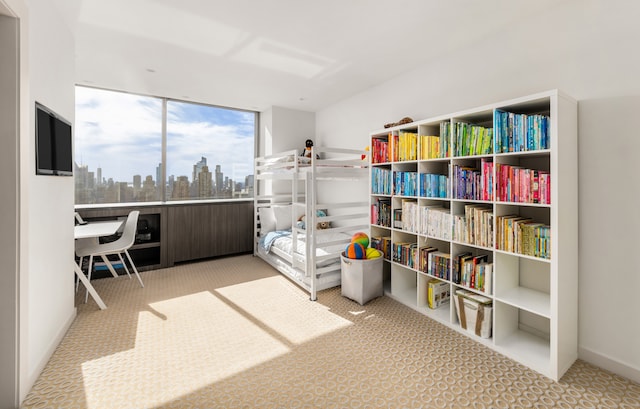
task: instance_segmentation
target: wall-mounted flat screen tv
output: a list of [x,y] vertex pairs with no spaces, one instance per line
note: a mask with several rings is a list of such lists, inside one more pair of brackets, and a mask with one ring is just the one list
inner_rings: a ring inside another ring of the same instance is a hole
[[72,128],[71,123],[50,109],[41,104],[36,102],[35,124],[36,142],[36,174],[45,175],[73,176],[73,169]]

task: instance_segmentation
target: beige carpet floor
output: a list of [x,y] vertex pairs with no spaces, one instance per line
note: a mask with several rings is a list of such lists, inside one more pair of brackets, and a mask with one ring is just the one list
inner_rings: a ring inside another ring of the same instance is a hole
[[146,288],[125,277],[94,280],[95,286],[109,307],[102,312],[91,299],[85,305],[78,296],[78,316],[24,402],[23,408],[89,408],[93,409],[126,408],[522,408],[640,408],[640,385],[578,360],[559,382],[555,382],[388,298],[382,296],[362,306],[341,296],[339,287],[319,293],[318,302],[309,302],[308,294],[256,257],[244,255],[142,273]]

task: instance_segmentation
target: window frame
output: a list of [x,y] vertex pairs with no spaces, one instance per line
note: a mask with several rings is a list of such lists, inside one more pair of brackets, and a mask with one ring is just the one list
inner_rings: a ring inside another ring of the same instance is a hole
[[[259,146],[260,112],[254,110],[238,108],[168,97],[98,87],[75,84],[76,88],[85,88],[130,95],[135,96],[153,98],[160,100],[161,106],[161,171],[161,181],[156,181],[156,185],[162,185],[157,187],[160,200],[154,201],[115,202],[101,203],[77,203],[74,197],[74,207],[79,208],[102,207],[111,207],[125,205],[146,206],[173,204],[192,204],[212,202],[249,201],[253,201],[255,196],[255,180],[254,183],[254,189],[251,196],[236,198],[195,198],[172,200],[167,197],[167,172],[168,112],[167,107],[169,102],[173,102],[197,105],[207,107],[241,112],[253,114],[254,118],[253,125],[253,158],[255,159]],[[76,125],[74,122],[74,130],[73,134],[74,146],[74,165],[76,162],[76,157],[75,144],[76,136],[75,132]],[[245,176],[255,175],[255,162],[251,160],[250,167],[253,171]],[[74,196],[77,194],[74,189]]]

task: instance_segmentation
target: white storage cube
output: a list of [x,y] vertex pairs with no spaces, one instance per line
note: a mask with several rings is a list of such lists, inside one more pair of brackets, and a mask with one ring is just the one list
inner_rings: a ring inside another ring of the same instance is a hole
[[375,298],[383,295],[383,257],[379,257],[372,259],[350,259],[346,257],[343,252],[341,256],[341,295],[355,301],[362,305]]
[[490,338],[492,335],[492,299],[464,290],[458,289],[455,294],[455,306],[458,319],[462,328],[482,338]]

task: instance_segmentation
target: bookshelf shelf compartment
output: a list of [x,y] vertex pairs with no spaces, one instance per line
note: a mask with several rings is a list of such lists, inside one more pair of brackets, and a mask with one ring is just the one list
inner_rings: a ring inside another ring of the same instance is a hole
[[548,372],[551,360],[550,327],[550,320],[527,312],[519,308],[496,301],[494,342],[497,348],[506,355],[523,363],[528,366],[541,372]]
[[[493,306],[493,333],[491,339],[473,339],[557,381],[577,358],[577,240],[577,102],[555,90],[499,103],[370,133],[372,175],[391,174],[389,192],[383,199],[389,203],[392,221],[391,228],[384,228],[372,221],[372,235],[385,236],[394,245],[403,244],[409,255],[414,247],[419,259],[410,267],[390,260],[384,261],[389,270],[384,288],[387,295],[466,335],[472,336],[460,328],[453,303],[446,303],[435,310],[428,307],[427,284],[433,277],[445,282],[452,297],[456,289],[466,289],[491,299]],[[476,282],[461,282],[452,275],[461,261],[469,264],[472,259],[473,279],[486,284],[485,271],[492,271],[487,290],[473,288]],[[422,255],[438,251],[437,275],[424,272]],[[414,142],[400,146],[397,142],[402,136]],[[381,200],[382,194],[371,194],[371,203]],[[409,188],[397,185],[409,181]]]
[[548,318],[550,317],[550,298],[548,294],[523,287],[516,287],[504,292],[500,296],[496,296],[496,300],[500,301],[513,306],[517,306],[521,309]]

